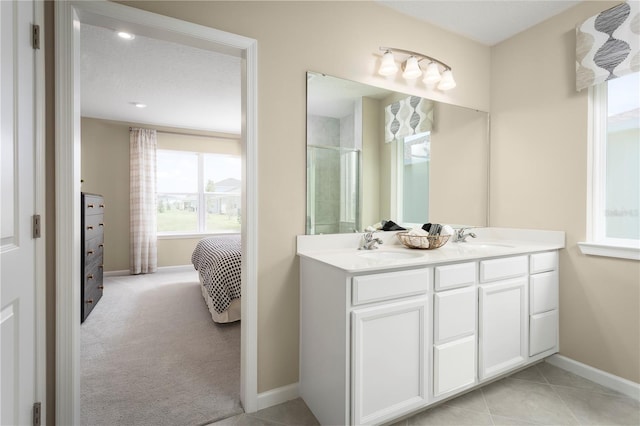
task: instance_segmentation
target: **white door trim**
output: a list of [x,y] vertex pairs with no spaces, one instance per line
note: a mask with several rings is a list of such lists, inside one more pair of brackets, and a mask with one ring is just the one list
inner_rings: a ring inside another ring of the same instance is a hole
[[40,51],[35,53],[35,102],[34,109],[35,127],[34,131],[35,139],[35,214],[39,214],[41,218],[40,224],[41,236],[35,243],[35,277],[36,295],[35,299],[36,351],[36,390],[35,401],[41,403],[41,418],[46,423],[47,402],[46,393],[46,361],[48,350],[46,342],[46,327],[47,323],[46,312],[46,229],[45,225],[46,199],[46,151],[45,140],[46,116],[45,85],[44,0],[35,0],[34,5],[34,23],[40,27]]
[[124,22],[145,27],[158,33],[170,33],[178,37],[204,40],[240,53],[245,63],[242,98],[244,118],[243,137],[245,153],[245,201],[242,231],[243,244],[242,293],[241,397],[246,412],[257,411],[257,228],[258,224],[257,143],[257,46],[256,40],[106,1],[61,1],[55,3],[55,13],[56,135],[56,304],[56,424],[80,424],[80,379],[79,375],[80,357],[80,289],[79,264],[80,240],[80,150],[79,45],[75,28],[82,19],[105,19],[112,22]]

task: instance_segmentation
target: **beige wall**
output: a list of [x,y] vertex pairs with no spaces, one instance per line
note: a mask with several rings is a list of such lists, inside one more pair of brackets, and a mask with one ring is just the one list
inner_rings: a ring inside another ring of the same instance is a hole
[[492,51],[491,106],[492,169],[491,178],[491,225],[496,226],[566,230],[566,249],[560,252],[560,354],[635,382],[640,382],[640,264],[636,261],[582,255],[575,243],[586,239],[587,164],[587,91],[575,92],[575,41],[574,28],[580,21],[619,2],[585,2],[576,7],[494,47]]
[[382,115],[382,107],[380,101],[372,98],[364,97],[362,100],[362,116],[363,118],[361,162],[362,166],[361,176],[362,200],[362,219],[361,230],[378,222],[384,217],[380,215],[381,189],[381,183],[386,179],[381,179],[380,166],[379,148],[382,138],[380,123],[385,121]]
[[[134,124],[88,118],[81,118],[81,157],[82,191],[103,194],[105,201],[105,271],[120,271],[129,269],[129,126]],[[157,136],[159,149],[177,149],[204,152],[213,152],[240,155],[241,151],[238,139],[219,138],[159,132]],[[186,265],[191,264],[191,254],[200,237],[162,239],[158,241],[158,267]]]
[[[258,392],[298,382],[299,271],[294,237],[305,232],[305,71],[317,71],[394,90],[442,100],[487,111],[489,104],[490,53],[487,47],[400,14],[373,2],[244,2],[163,2],[131,1],[125,4],[165,15],[253,38],[258,41],[258,141],[259,147],[258,170],[259,189],[258,212]],[[379,46],[393,46],[418,51],[439,58],[453,67],[458,87],[447,94],[429,92],[420,81],[413,86],[398,77],[395,81],[379,76],[375,70],[380,61]]]

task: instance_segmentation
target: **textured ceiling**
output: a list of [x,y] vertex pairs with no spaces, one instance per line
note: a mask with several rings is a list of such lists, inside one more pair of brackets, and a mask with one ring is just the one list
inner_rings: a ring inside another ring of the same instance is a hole
[[486,45],[492,46],[581,2],[579,1],[558,1],[554,0],[516,1],[511,0],[493,1],[408,1],[376,0],[381,4],[439,27],[466,37]]
[[[165,41],[139,36],[130,41],[120,39],[113,30],[82,23],[81,28],[81,116],[145,124],[230,133],[241,133],[241,60],[237,57]],[[144,103],[148,106],[142,109],[134,106],[132,102]]]

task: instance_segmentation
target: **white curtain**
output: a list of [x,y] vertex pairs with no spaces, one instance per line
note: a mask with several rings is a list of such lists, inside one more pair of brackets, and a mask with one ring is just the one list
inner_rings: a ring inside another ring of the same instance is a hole
[[149,129],[131,128],[130,133],[130,274],[151,273],[157,271],[157,238],[156,179],[156,149],[157,143],[156,130]]

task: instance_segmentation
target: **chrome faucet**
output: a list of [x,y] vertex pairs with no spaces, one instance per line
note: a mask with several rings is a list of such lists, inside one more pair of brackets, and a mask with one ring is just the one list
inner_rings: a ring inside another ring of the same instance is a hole
[[383,244],[383,241],[379,238],[374,238],[374,232],[370,231],[363,234],[362,241],[360,247],[357,249],[362,250],[369,250],[376,249],[379,247],[375,244]]
[[471,228],[467,228],[461,227],[463,228],[456,229],[454,232],[453,238],[453,242],[466,242],[466,238],[470,236],[470,237],[475,238],[477,237],[475,233],[471,232],[464,233],[464,232]]

